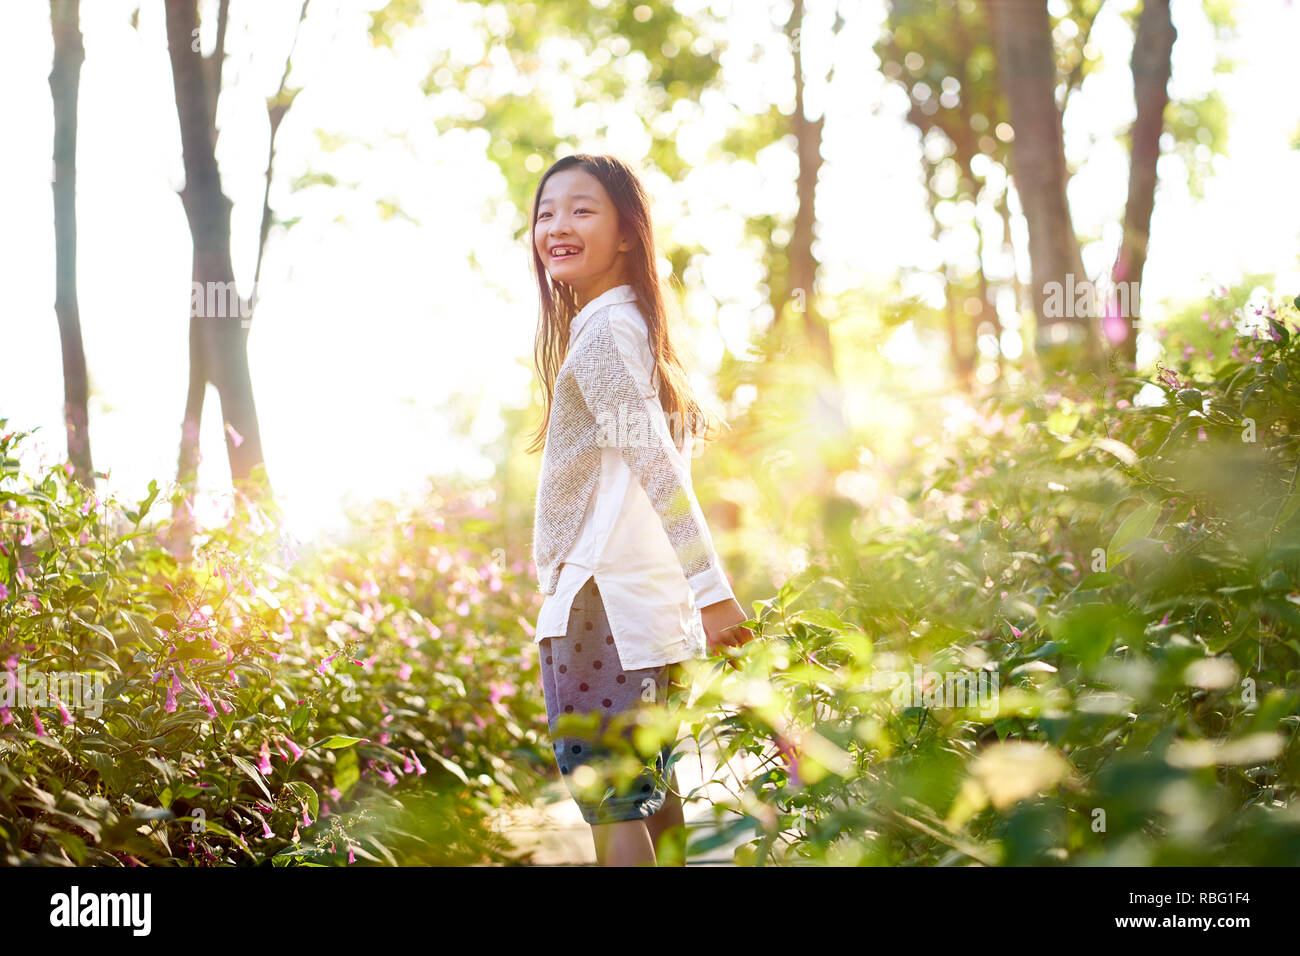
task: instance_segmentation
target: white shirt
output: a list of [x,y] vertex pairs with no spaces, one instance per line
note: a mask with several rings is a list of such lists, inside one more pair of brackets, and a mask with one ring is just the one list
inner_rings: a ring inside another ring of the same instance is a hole
[[[601,595],[621,664],[626,669],[646,668],[707,655],[706,640],[698,608],[735,597],[717,556],[691,483],[690,463],[694,437],[684,432],[684,448],[677,447],[658,396],[659,379],[650,346],[648,329],[631,284],[608,290],[588,303],[571,322],[569,349],[577,342],[590,315],[609,305],[609,320],[618,351],[644,399],[646,420],[655,433],[648,438],[660,441],[687,494],[689,505],[712,560],[709,568],[687,579],[659,516],[616,444],[602,446],[598,487],[588,504],[578,536],[565,558],[554,593],[547,595],[539,612],[534,641],[566,635],[573,597],[593,575]],[[637,427],[628,415],[627,429]]]

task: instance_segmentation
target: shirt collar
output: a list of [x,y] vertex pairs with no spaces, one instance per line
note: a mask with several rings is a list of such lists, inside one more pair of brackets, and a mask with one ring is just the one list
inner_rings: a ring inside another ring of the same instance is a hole
[[571,320],[569,344],[572,346],[589,318],[597,311],[605,306],[609,305],[636,301],[637,297],[634,287],[628,283],[610,289],[593,299]]

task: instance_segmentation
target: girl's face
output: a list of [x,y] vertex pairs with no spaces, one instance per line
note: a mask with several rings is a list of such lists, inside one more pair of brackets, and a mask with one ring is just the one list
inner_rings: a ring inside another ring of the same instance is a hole
[[617,210],[599,180],[580,167],[572,167],[551,175],[547,180],[540,199],[534,230],[535,247],[553,281],[564,283],[571,287],[580,306],[618,285],[626,284],[625,263],[629,241],[620,233]]

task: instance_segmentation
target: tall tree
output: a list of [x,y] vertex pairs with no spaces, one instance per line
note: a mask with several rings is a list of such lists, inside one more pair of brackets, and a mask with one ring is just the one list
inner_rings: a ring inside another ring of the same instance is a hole
[[[223,192],[215,152],[218,130],[215,124],[229,15],[229,0],[219,0],[215,49],[205,58],[200,52],[197,0],[166,0],[166,22],[186,180],[180,193],[189,223],[193,244],[190,332],[190,372],[177,477],[190,498],[195,485],[199,448],[198,437],[207,383],[216,385],[220,403],[233,484],[252,498],[269,498],[271,488],[265,465],[247,355],[247,341],[271,219],[269,196],[275,153],[276,133],[298,90],[287,87],[290,63],[310,0],[302,0],[293,40],[276,93],[267,99],[269,134],[266,177],[252,294],[246,299],[237,294],[231,255],[230,201]],[[192,511],[187,500],[178,506],[175,522],[177,541],[185,539],[192,525]],[[216,315],[211,314],[213,304],[220,306]]]
[[[813,248],[817,220],[816,191],[823,161],[822,152],[826,111],[813,120],[807,116],[805,96],[807,80],[803,49],[805,0],[795,0],[783,30],[790,44],[795,98],[790,124],[796,144],[797,173],[795,182],[797,202],[791,237],[786,250],[787,267],[786,304],[800,291],[803,333],[812,357],[825,375],[813,383],[812,403],[807,410],[807,420],[821,431],[823,452],[812,457],[814,495],[824,503],[823,524],[829,516],[835,479],[840,471],[852,466],[845,461],[844,450],[851,445],[844,409],[844,389],[837,372],[830,330],[818,304],[817,281],[820,264]],[[838,2],[834,3],[835,17],[828,40],[831,47],[845,23]],[[833,80],[835,65],[832,59],[824,81],[828,86]],[[775,311],[774,324],[781,322],[785,310],[779,306]]]
[[1097,303],[1091,293],[1069,207],[1066,189],[1068,175],[1064,153],[1062,115],[1055,98],[1057,72],[1047,0],[986,0],[997,54],[1000,82],[1009,107],[1013,131],[1012,156],[1015,186],[1028,224],[1033,299],[1039,324],[1036,350],[1042,358],[1055,346],[1068,342],[1081,347],[1085,362],[1095,370],[1100,368],[1100,344],[1093,319]]
[[[1127,288],[1139,290],[1145,265],[1157,180],[1157,163],[1160,153],[1160,139],[1165,127],[1165,114],[1169,101],[1167,86],[1171,73],[1172,50],[1177,36],[1171,17],[1169,0],[1144,0],[1137,25],[1131,64],[1137,114],[1131,132],[1130,169],[1122,242],[1112,274],[1113,285],[1119,290],[1121,283],[1132,283]],[[1133,320],[1140,318],[1140,295],[1117,299],[1129,305],[1127,310],[1108,310],[1103,328],[1123,359],[1132,366],[1136,358],[1136,338]]]
[[[1014,266],[1001,280],[991,277],[986,263],[989,250],[998,249],[1014,264],[1008,201],[1011,154],[1007,106],[999,84],[994,45],[985,9],[967,0],[888,0],[886,23],[874,48],[883,73],[898,84],[910,101],[907,118],[921,134],[924,183],[932,219],[939,213],[939,204],[973,210],[968,223],[974,234],[976,252],[973,271],[960,268],[941,254],[950,360],[959,385],[973,386],[979,334],[984,333],[1003,343],[1003,324],[996,305],[999,284],[1011,292],[1019,310],[1022,290]],[[1098,62],[1088,42],[1104,0],[1076,0],[1060,18],[1056,41],[1057,79],[1064,104]],[[1000,235],[987,236],[984,223],[995,212],[1002,220]],[[936,242],[952,222],[934,222]],[[999,346],[996,355],[1000,372],[1005,359]]]
[[[817,307],[816,281],[819,264],[813,250],[817,217],[815,201],[816,188],[823,163],[822,152],[825,112],[814,120],[807,117],[805,99],[806,76],[802,47],[804,0],[795,0],[784,30],[791,47],[795,100],[791,123],[796,144],[797,164],[796,193],[798,199],[791,237],[786,252],[788,264],[786,299],[790,300],[797,291],[802,291],[801,309],[808,342],[814,356],[835,377],[835,362],[829,330]],[[835,20],[831,33],[832,41],[845,24],[837,2]],[[829,84],[834,74],[833,61],[825,81]],[[783,310],[778,309],[776,313],[779,322]]]
[[51,20],[54,46],[53,65],[49,78],[54,108],[53,183],[54,219],[56,246],[56,287],[55,308],[60,334],[65,399],[64,410],[68,454],[76,479],[89,488],[95,488],[88,423],[88,377],[80,322],[77,289],[76,154],[79,79],[85,51],[79,24],[79,0],[51,0]]
[[190,374],[183,424],[178,479],[189,495],[195,486],[199,453],[199,430],[207,384],[211,381],[218,393],[232,478],[238,486],[252,481],[254,468],[264,463],[246,349],[246,335],[241,314],[246,305],[237,297],[230,251],[230,201],[223,193],[215,153],[215,115],[220,86],[220,62],[230,0],[221,0],[219,8],[219,43],[213,54],[215,69],[200,53],[197,0],[166,0],[166,26],[182,145],[185,183],[180,193],[193,242],[191,315],[189,320]]
[[986,170],[1009,166],[1009,146],[994,134],[1007,117],[999,89],[987,25],[979,10],[951,0],[919,3],[914,0],[890,0],[885,28],[875,46],[884,74],[899,84],[910,101],[906,119],[921,133],[923,178],[936,244],[940,247],[945,293],[945,313],[951,366],[959,387],[970,389],[974,383],[978,334],[983,327],[1001,341],[1002,328],[985,262],[985,236],[978,214],[971,217],[977,247],[973,278],[945,259],[940,238],[945,228],[939,217],[939,203],[948,202],[959,208],[966,203],[973,211],[998,199],[978,167],[983,159]]

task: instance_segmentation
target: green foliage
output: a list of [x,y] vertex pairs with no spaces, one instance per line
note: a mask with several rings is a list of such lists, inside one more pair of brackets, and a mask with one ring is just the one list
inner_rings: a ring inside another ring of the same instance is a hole
[[510,847],[488,824],[487,814],[510,798],[530,797],[549,769],[540,696],[527,685],[537,675],[534,647],[517,639],[531,587],[521,585],[522,561],[506,566],[473,497],[433,498],[411,514],[377,507],[362,524],[355,542],[298,559],[276,530],[273,512],[242,499],[228,526],[208,535],[182,563],[160,546],[168,521],[146,525],[160,501],[156,483],[146,499],[127,508],[98,499],[57,469],[18,486],[13,451],[24,434],[6,433],[0,420],[0,454],[7,470],[0,485],[0,661],[26,686],[38,675],[78,674],[85,684],[49,684],[59,699],[8,701],[0,716],[0,849],[7,864],[333,865],[357,859],[380,863],[454,864],[507,861]]
[[737,672],[714,660],[695,674],[702,691],[688,721],[694,736],[721,749],[719,785],[739,776],[740,788],[714,804],[724,839],[741,839],[740,864],[1000,864],[1277,865],[1300,860],[1300,817],[1294,808],[1300,761],[1300,545],[1300,353],[1295,346],[1297,309],[1291,302],[1261,307],[1253,334],[1242,333],[1251,310],[1237,308],[1238,334],[1209,366],[1182,362],[1150,382],[1123,379],[1094,394],[1069,386],[995,393],[963,432],[949,434],[911,462],[910,520],[873,523],[866,511],[854,518],[849,542],[822,549],[772,597],[754,603],[755,640],[736,656]]
[[[694,844],[696,853],[731,845],[743,865],[1262,865],[1300,859],[1300,818],[1295,811],[1300,717],[1300,327],[1295,302],[1232,306],[1241,292],[1228,292],[1174,323],[1166,347],[1178,360],[1150,380],[1122,379],[1090,391],[1064,376],[1047,388],[1006,388],[912,446],[896,479],[898,509],[879,514],[840,494],[795,495],[789,469],[747,428],[755,507],[792,523],[816,523],[803,566],[766,585],[763,546],[736,567],[757,640],[726,656],[688,662],[689,694],[678,688],[667,702],[715,770],[689,799],[709,799],[720,828]],[[0,710],[0,847],[8,864],[308,865],[509,862],[516,858],[488,818],[556,781],[530,628],[535,598],[526,561],[506,559],[526,539],[514,533],[522,490],[450,488],[416,508],[372,505],[350,539],[298,559],[283,543],[273,510],[246,503],[181,562],[166,550],[156,485],[141,503],[99,502],[58,469],[23,484],[12,459],[21,439],[0,428],[0,669],[103,675],[102,713],[67,698]],[[651,753],[669,722],[635,728],[636,749]]]

